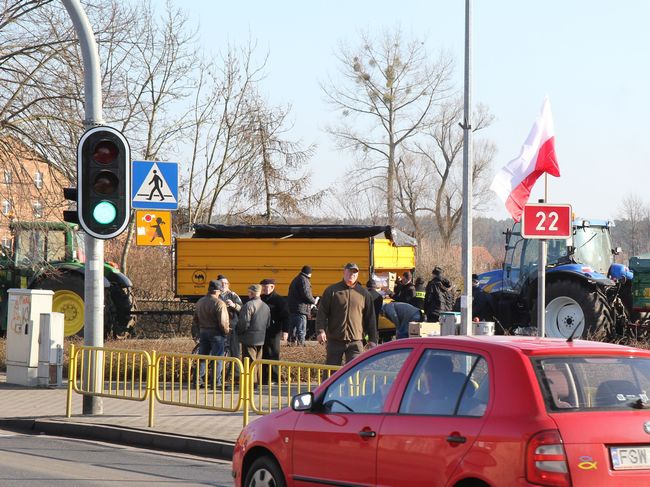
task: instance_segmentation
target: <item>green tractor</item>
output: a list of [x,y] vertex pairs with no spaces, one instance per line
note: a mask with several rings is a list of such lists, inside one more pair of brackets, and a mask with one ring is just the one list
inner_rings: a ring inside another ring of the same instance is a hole
[[[53,311],[64,313],[64,336],[83,335],[84,321],[84,264],[85,258],[84,235],[75,224],[50,222],[11,222],[10,227],[13,237],[13,249],[0,248],[0,331],[4,336],[7,326],[7,289],[14,288],[48,289],[54,291]],[[135,319],[132,313],[135,304],[132,292],[132,282],[113,264],[104,262],[105,313],[104,330],[106,336],[123,336],[134,325]]]

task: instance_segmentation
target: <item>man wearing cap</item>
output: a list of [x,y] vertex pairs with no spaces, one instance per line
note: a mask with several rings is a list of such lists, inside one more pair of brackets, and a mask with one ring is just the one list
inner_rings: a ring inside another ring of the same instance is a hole
[[448,311],[452,310],[455,298],[451,282],[442,276],[444,270],[440,267],[436,266],[432,272],[433,277],[427,285],[425,296],[425,310],[428,322],[438,322],[441,311]]
[[368,345],[373,348],[377,344],[377,329],[374,308],[371,296],[365,288],[357,282],[360,268],[354,263],[349,263],[344,266],[343,275],[343,280],[328,287],[323,293],[320,303],[316,320],[317,336],[319,343],[326,343],[327,349],[326,364],[331,365],[341,365],[345,354],[346,363],[362,353],[364,335],[368,335]]
[[239,295],[229,288],[229,279],[220,273],[216,279],[220,280],[223,286],[223,291],[221,292],[220,299],[226,303],[230,319],[231,332],[229,336],[230,356],[236,358],[240,358],[241,354],[240,345],[236,330],[239,314],[243,303]]
[[[273,360],[280,360],[280,345],[281,339],[286,340],[288,336],[289,324],[289,312],[285,299],[275,291],[276,279],[267,278],[260,282],[262,287],[261,300],[269,307],[271,315],[271,323],[269,327],[266,331],[263,349],[263,355],[264,359]],[[277,367],[272,367],[271,374],[271,380],[277,382]],[[263,367],[263,377],[267,377],[266,367]]]
[[[226,305],[219,297],[224,287],[219,280],[213,280],[209,282],[207,295],[198,300],[196,304],[193,320],[193,327],[198,328],[199,342],[199,354],[219,356],[224,355],[226,337],[230,330],[229,318]],[[205,363],[202,361],[199,373],[202,383],[205,375]],[[220,385],[221,377],[222,362],[218,362],[217,381]]]
[[312,293],[312,288],[310,280],[312,274],[312,270],[310,266],[306,265],[302,267],[300,273],[294,278],[290,284],[288,294],[288,304],[290,316],[290,329],[293,335],[296,339],[298,345],[304,346],[307,324],[307,320],[311,313],[311,309],[317,302]]
[[266,332],[271,322],[271,315],[270,308],[260,299],[262,286],[258,284],[254,284],[248,287],[248,294],[249,300],[242,306],[237,327],[238,334],[242,347],[242,359],[248,357],[251,361],[263,359],[262,353]]

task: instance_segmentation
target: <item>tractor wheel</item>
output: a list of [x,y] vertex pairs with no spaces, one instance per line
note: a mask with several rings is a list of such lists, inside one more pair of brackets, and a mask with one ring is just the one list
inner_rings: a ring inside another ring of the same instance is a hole
[[[611,308],[608,304],[604,295],[596,290],[591,290],[578,282],[572,281],[558,281],[547,284],[546,292],[546,337],[567,338],[572,335],[576,338],[599,340],[608,335],[614,328],[614,321]],[[536,304],[532,312],[534,322],[537,315]]]
[[81,276],[74,274],[64,274],[59,278],[47,278],[39,283],[37,287],[41,289],[46,289],[54,291],[52,307],[52,312],[59,312],[64,314],[64,336],[83,336],[84,324],[84,281]]

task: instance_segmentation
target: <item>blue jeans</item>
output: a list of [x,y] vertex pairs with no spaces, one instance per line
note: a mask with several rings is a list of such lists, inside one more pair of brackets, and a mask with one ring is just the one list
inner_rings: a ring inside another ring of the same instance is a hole
[[[218,334],[216,330],[201,330],[199,338],[199,354],[202,355],[223,356],[225,352],[225,343],[226,337],[222,335]],[[221,379],[223,364],[220,360],[217,363],[217,384],[221,384]],[[205,377],[205,361],[201,361],[199,373],[199,376],[202,382]]]
[[290,324],[293,335],[296,337],[297,343],[299,345],[304,345],[307,325],[307,316],[300,314],[290,314]]

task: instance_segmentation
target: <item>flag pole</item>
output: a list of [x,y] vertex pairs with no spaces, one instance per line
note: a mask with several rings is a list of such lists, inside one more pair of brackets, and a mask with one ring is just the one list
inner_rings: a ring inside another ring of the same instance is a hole
[[[538,273],[537,279],[538,283],[537,298],[537,320],[538,336],[543,337],[545,336],[545,319],[546,315],[545,310],[545,292],[546,276],[545,272],[547,261],[547,243],[546,239],[539,240]],[[548,203],[548,174],[544,172],[544,198],[539,201],[541,203]]]

